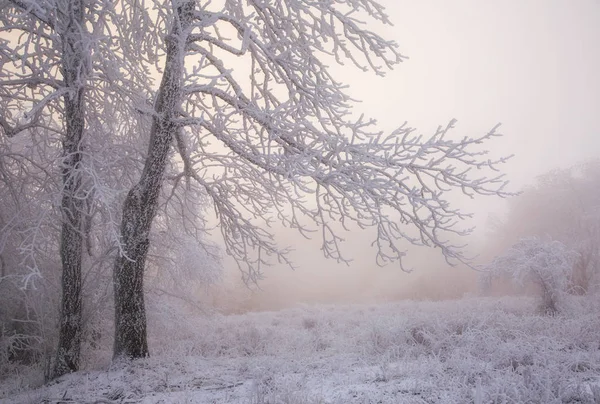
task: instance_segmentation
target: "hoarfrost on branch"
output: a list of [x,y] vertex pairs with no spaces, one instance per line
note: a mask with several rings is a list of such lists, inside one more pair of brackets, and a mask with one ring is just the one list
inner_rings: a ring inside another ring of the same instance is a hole
[[378,132],[374,120],[352,114],[353,101],[327,67],[326,61],[347,62],[380,75],[404,59],[394,42],[387,41],[369,30],[355,15],[365,16],[384,24],[390,23],[382,7],[372,1],[312,2],[301,1],[251,2],[228,1],[220,12],[208,11],[209,3],[196,9],[193,23],[185,34],[186,68],[176,142],[183,164],[183,175],[196,181],[212,199],[229,254],[242,263],[249,280],[258,279],[265,255],[274,255],[286,262],[285,250],[280,250],[266,227],[275,219],[307,236],[316,227],[322,230],[322,249],[326,257],[348,262],[341,249],[340,226],[347,229],[354,224],[361,228],[375,227],[378,264],[402,259],[404,253],[396,241],[403,239],[413,244],[439,247],[448,260],[464,260],[462,253],[446,239],[449,233],[467,233],[456,224],[469,215],[451,206],[447,198],[448,190],[457,189],[468,195],[508,195],[503,190],[505,183],[495,166],[506,159],[488,159],[480,145],[497,135],[498,125],[479,137],[452,138],[453,120],[429,136],[420,135],[405,123],[391,133]]

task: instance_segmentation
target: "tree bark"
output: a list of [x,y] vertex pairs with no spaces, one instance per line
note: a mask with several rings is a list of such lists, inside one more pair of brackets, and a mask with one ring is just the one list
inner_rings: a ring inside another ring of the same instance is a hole
[[66,88],[73,90],[64,97],[65,124],[66,130],[63,140],[63,167],[62,174],[63,186],[61,206],[62,218],[60,253],[62,264],[62,296],[58,347],[52,377],[55,378],[67,373],[77,371],[79,367],[82,319],[81,275],[83,236],[81,229],[84,200],[80,194],[82,181],[80,167],[82,156],[80,148],[85,126],[85,115],[83,98],[85,60],[83,36],[82,30],[85,25],[83,20],[84,6],[82,0],[59,1],[57,14],[62,47],[62,73]]
[[177,7],[175,19],[170,34],[165,38],[167,47],[165,67],[155,104],[155,115],[151,128],[149,145],[144,167],[140,180],[129,192],[124,202],[121,227],[122,254],[116,259],[114,270],[115,324],[114,357],[139,358],[149,356],[143,286],[144,270],[149,244],[149,234],[156,212],[164,174],[168,160],[170,147],[177,127],[174,121],[179,111],[184,68],[183,63],[187,28],[193,19],[194,1],[188,1]]

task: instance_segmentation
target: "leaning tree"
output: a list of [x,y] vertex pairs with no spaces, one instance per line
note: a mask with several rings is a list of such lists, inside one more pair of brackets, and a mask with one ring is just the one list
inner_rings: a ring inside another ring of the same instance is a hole
[[[54,261],[62,261],[62,293],[58,348],[53,368],[47,376],[54,377],[78,369],[83,329],[92,312],[101,311],[109,294],[105,292],[107,268],[111,271],[115,253],[122,250],[118,233],[122,201],[142,171],[148,139],[145,135],[153,121],[150,114],[140,113],[152,108],[154,80],[147,74],[161,56],[155,52],[155,42],[161,38],[144,1],[68,0],[41,2],[29,0],[0,0],[0,136],[0,247],[0,283],[9,279],[42,300],[40,290],[32,290],[33,281],[49,285],[55,272]],[[176,277],[209,267],[214,271],[193,274],[197,280],[211,283],[218,274],[218,253],[204,238],[203,202],[207,195],[178,172],[177,160],[171,160],[165,169],[153,239],[152,276],[160,264],[162,273],[155,276],[151,288],[158,290],[183,285]],[[206,264],[198,266],[182,258],[183,254],[202,257]]]
[[497,126],[481,136],[452,138],[453,120],[429,136],[421,136],[405,123],[389,134],[376,130],[375,121],[354,115],[351,98],[328,67],[328,63],[347,63],[379,75],[404,59],[395,43],[384,39],[367,28],[374,23],[390,24],[382,6],[372,0],[319,1],[295,0],[260,1],[254,0],[230,0],[222,2],[179,0],[155,1],[145,39],[157,42],[143,61],[156,63],[162,79],[149,107],[137,111],[152,119],[144,169],[138,182],[131,188],[123,205],[120,252],[114,267],[115,293],[115,356],[140,357],[148,355],[143,289],[144,267],[150,242],[149,236],[168,162],[177,160],[183,184],[200,188],[212,202],[228,254],[236,259],[249,283],[260,278],[261,267],[273,257],[288,262],[285,248],[280,248],[268,228],[274,219],[306,236],[319,228],[324,256],[343,261],[340,230],[353,225],[374,229],[378,263],[403,260],[402,239],[412,244],[439,247],[448,260],[463,260],[463,254],[448,241],[447,235],[467,232],[458,223],[468,215],[449,204],[448,196],[453,189],[468,194],[503,195],[504,179],[494,169],[503,159],[490,159],[480,145],[497,136]]

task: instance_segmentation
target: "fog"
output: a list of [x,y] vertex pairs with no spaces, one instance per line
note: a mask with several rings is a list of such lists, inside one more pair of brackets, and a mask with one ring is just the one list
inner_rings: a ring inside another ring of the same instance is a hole
[[[453,0],[383,0],[245,2],[215,1],[153,2],[152,11],[139,2],[38,2],[7,0],[0,18],[0,241],[0,402],[38,402],[387,403],[410,402],[599,402],[600,264],[600,0]],[[398,61],[396,47],[355,28],[352,11],[373,7],[373,1],[386,5],[393,26],[366,25],[367,29],[396,42],[406,59],[383,78],[334,60],[351,48],[370,63]],[[246,284],[241,279],[257,279],[256,263],[288,249],[290,266],[273,261],[256,283]],[[348,84],[347,94],[359,102],[347,113],[339,83]],[[407,251],[402,261],[378,266],[375,258],[400,257],[397,248]],[[399,129],[406,142],[370,135]],[[496,167],[509,183],[505,189],[489,169]],[[470,197],[459,190],[497,195]],[[438,249],[413,246],[412,242],[437,245]],[[378,128],[360,126],[376,118]],[[453,255],[471,259],[446,262]],[[340,262],[323,257],[341,254]],[[454,227],[454,218],[469,218]],[[488,162],[479,152],[488,149]]]
[[[455,117],[459,122],[453,136],[473,136],[484,133],[501,121],[503,137],[488,144],[492,156],[515,156],[501,168],[510,181],[510,190],[518,191],[541,174],[556,167],[566,167],[599,155],[600,147],[598,138],[600,95],[600,52],[597,41],[600,36],[600,2],[593,0],[571,2],[556,0],[536,0],[501,2],[470,0],[431,0],[418,2],[383,0],[394,26],[372,28],[399,43],[401,52],[410,58],[383,78],[357,71],[353,66],[332,66],[337,78],[350,85],[349,94],[362,101],[355,111],[376,118],[382,129],[391,130],[405,121],[426,135]],[[317,234],[313,240],[306,240],[290,229],[276,229],[276,237],[280,245],[293,247],[291,258],[297,268],[293,270],[284,265],[274,265],[265,269],[265,279],[251,292],[242,284],[235,263],[225,258],[226,284],[221,300],[234,310],[257,309],[276,309],[300,303],[386,301],[406,298],[419,299],[455,298],[476,290],[476,272],[468,268],[448,266],[437,250],[421,248],[408,248],[407,267],[414,269],[411,273],[402,272],[397,264],[379,268],[375,263],[375,250],[369,246],[374,238],[366,231],[354,231],[345,234],[345,254],[354,260],[349,266],[323,258]],[[481,255],[475,262],[486,261],[486,245],[494,241],[486,239],[486,222],[490,214],[502,216],[506,209],[506,200],[482,196],[472,200],[457,196],[454,202],[475,215],[468,226],[475,226],[475,232],[460,241],[471,255]]]

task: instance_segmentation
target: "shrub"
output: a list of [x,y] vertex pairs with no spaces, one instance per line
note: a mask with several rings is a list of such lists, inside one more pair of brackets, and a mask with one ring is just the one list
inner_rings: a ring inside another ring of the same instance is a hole
[[534,285],[539,289],[542,299],[542,309],[547,314],[556,314],[559,310],[559,300],[566,294],[573,265],[578,254],[559,241],[534,237],[529,237],[521,239],[503,254],[495,258],[486,268],[483,278],[484,286],[489,286],[493,279],[505,276],[509,277],[513,283],[522,286]]

